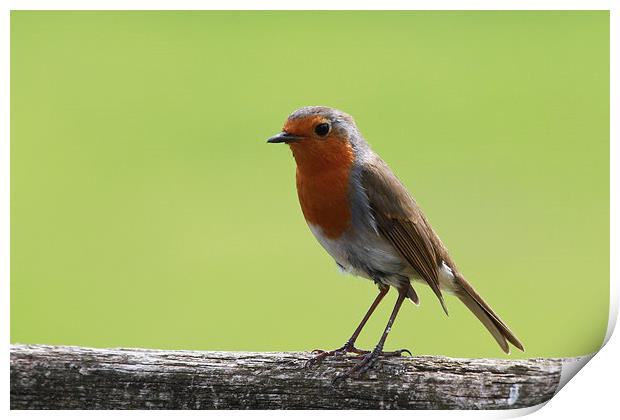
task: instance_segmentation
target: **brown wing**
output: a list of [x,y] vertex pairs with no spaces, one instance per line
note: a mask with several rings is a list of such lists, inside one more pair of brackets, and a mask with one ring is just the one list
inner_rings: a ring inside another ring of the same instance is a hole
[[367,192],[370,206],[376,221],[379,232],[401,253],[406,260],[429,285],[438,298],[446,314],[448,313],[438,282],[438,272],[443,260],[450,261],[445,248],[433,230],[415,201],[385,163],[377,155],[370,163],[366,164],[362,172],[362,183]]

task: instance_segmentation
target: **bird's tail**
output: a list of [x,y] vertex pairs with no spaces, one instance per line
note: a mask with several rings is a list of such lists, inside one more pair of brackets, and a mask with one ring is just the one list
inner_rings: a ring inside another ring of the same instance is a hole
[[455,295],[465,304],[490,332],[504,352],[509,354],[510,350],[507,342],[511,343],[523,352],[524,350],[523,345],[507,326],[482,298],[465,279],[462,275],[458,274],[455,276],[456,286]]

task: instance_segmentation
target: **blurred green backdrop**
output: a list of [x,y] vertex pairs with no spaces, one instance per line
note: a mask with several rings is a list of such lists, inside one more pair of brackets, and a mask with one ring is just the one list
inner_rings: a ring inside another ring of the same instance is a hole
[[[372,283],[341,274],[307,229],[296,198],[293,159],[285,146],[266,145],[265,139],[279,130],[290,111],[305,105],[326,104],[353,114],[367,139],[412,191],[465,274],[523,341],[527,351],[510,357],[567,356],[597,351],[607,327],[609,291],[609,13],[596,12],[11,12],[11,342],[188,349],[257,350],[303,350],[338,347],[348,338],[377,292]],[[450,317],[445,317],[429,289],[422,289],[422,306],[405,305],[386,348],[410,348],[419,354],[498,357],[503,355],[488,333],[455,298],[449,298]],[[396,297],[393,292],[370,322],[359,343],[363,348],[376,344]]]

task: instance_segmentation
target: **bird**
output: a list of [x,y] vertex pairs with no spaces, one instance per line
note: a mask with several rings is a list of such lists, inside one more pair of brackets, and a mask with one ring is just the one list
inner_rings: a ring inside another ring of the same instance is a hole
[[[378,288],[378,294],[356,329],[343,346],[331,351],[316,349],[307,366],[311,366],[327,358],[352,354],[360,361],[348,371],[338,375],[338,379],[354,376],[359,377],[373,367],[380,357],[401,356],[411,352],[405,349],[388,352],[384,351],[385,342],[404,301],[408,299],[418,306],[419,298],[415,288],[419,284],[429,286],[447,316],[448,312],[444,293],[456,296],[481,322],[505,353],[510,353],[509,343],[523,352],[524,346],[506,324],[463,276],[414,198],[385,162],[372,149],[361,133],[352,117],[344,112],[327,106],[307,106],[296,110],[288,116],[280,133],[268,138],[267,143],[283,143],[289,146],[296,163],[296,187],[301,210],[309,228],[320,244],[335,261],[341,271],[373,281]],[[386,326],[377,344],[372,351],[359,349],[354,345],[363,328],[391,287],[397,290],[398,296]]]

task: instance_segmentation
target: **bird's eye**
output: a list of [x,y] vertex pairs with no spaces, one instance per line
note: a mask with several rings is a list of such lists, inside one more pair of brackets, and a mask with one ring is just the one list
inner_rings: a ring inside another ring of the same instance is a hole
[[315,127],[314,131],[317,135],[322,137],[327,135],[329,133],[330,129],[330,124],[328,123],[320,123]]

